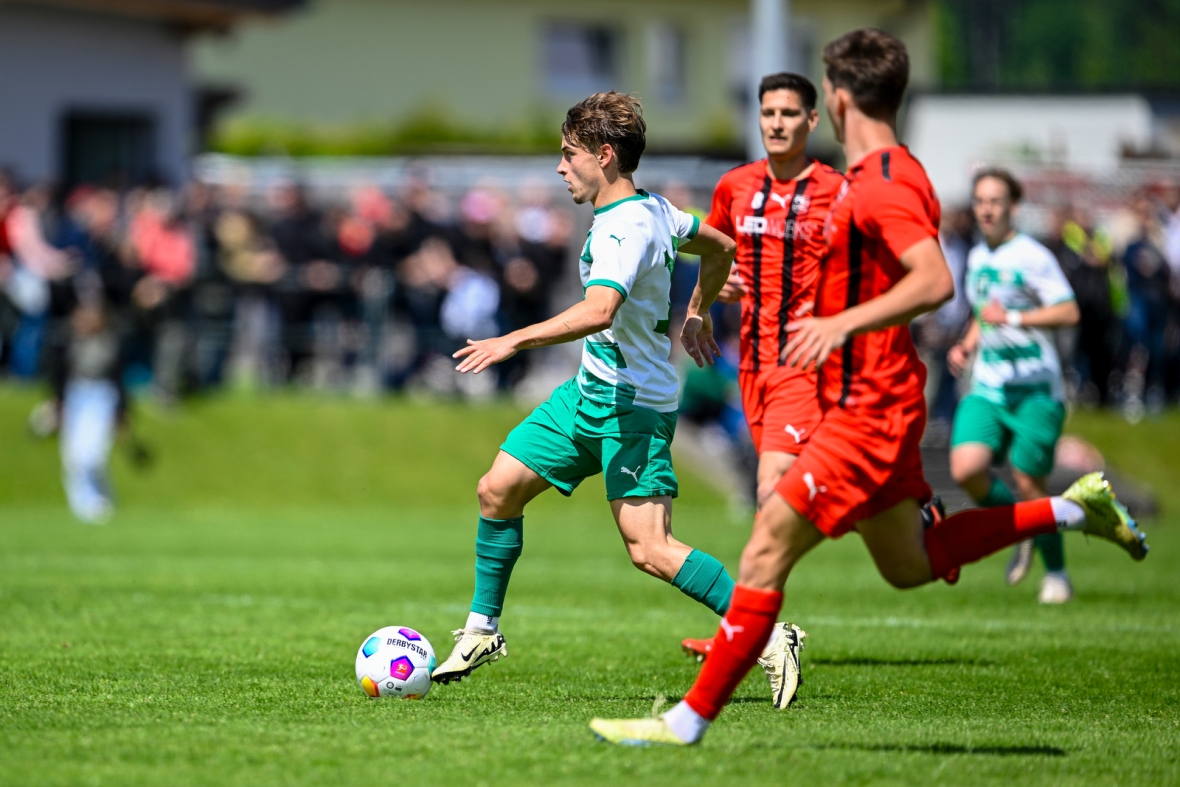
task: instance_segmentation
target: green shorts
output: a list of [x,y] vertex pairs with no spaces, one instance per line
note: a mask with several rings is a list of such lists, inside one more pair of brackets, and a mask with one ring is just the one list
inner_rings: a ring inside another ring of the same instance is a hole
[[677,424],[677,412],[665,413],[634,405],[607,405],[583,398],[575,378],[557,388],[548,400],[539,406],[508,435],[501,449],[533,470],[568,497],[585,478],[604,472],[608,500],[629,497],[678,496],[678,484],[673,468],[670,448]]
[[997,404],[979,395],[968,395],[959,404],[955,416],[951,440],[952,447],[967,443],[979,443],[988,446],[994,453],[996,462],[1001,463],[1006,455],[1017,470],[1034,477],[1047,476],[1053,470],[1056,444],[1062,432],[1065,416],[1065,406],[1050,396],[1038,393],[1019,398],[1014,398],[1006,405]]

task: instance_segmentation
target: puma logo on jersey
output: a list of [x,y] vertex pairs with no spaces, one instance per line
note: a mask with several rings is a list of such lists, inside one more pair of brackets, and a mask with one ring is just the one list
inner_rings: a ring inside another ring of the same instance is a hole
[[744,626],[730,624],[728,620],[723,617],[720,621],[720,625],[726,635],[727,641],[732,642],[734,634],[744,632]]
[[633,470],[628,469],[624,466],[620,467],[620,472],[626,474],[631,475],[634,479],[637,484],[639,483],[637,474],[642,467],[642,464]]
[[795,439],[796,444],[800,444],[802,436],[808,430],[804,429],[798,430],[790,424],[785,426],[785,431],[791,435]]
[[611,239],[615,239],[618,244],[621,248],[621,244],[625,238],[621,238],[613,234],[607,236]]
[[813,501],[819,492],[827,492],[827,486],[817,486],[813,475],[810,471],[803,474],[803,480],[809,490],[809,501]]
[[771,200],[777,202],[784,210],[787,208],[788,198],[786,195],[780,195],[772,193],[769,195]]

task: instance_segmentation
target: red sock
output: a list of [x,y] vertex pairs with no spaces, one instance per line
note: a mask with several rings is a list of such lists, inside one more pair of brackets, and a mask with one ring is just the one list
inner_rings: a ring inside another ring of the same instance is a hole
[[783,593],[778,591],[766,591],[735,585],[730,606],[722,620],[711,651],[692,688],[684,699],[693,710],[708,720],[715,719],[745,676],[757,661],[769,638],[782,605]]
[[935,578],[945,578],[955,569],[965,564],[977,561],[1002,549],[1038,535],[1057,532],[1057,523],[1049,498],[1007,506],[975,509],[954,514],[925,532],[925,544]]

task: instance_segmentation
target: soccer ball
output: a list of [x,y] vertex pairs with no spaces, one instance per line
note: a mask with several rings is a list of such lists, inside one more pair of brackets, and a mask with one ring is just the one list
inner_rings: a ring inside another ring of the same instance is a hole
[[426,696],[431,686],[431,675],[437,663],[432,646],[425,637],[412,628],[392,626],[380,629],[366,638],[358,651],[355,664],[356,676],[363,691],[371,698],[388,697],[407,699],[420,699]]

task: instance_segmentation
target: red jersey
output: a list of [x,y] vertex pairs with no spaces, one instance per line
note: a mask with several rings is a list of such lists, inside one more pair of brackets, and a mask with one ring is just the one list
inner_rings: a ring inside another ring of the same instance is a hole
[[[847,184],[836,197],[824,232],[830,249],[821,266],[816,308],[817,316],[831,316],[885,293],[907,273],[898,258],[913,245],[927,238],[937,239],[940,220],[940,205],[922,166],[903,145],[872,152],[848,170]],[[821,367],[819,377],[821,406],[880,410],[922,399],[926,373],[913,344],[908,325],[899,325],[850,337]]]
[[755,372],[785,365],[780,355],[787,342],[786,323],[798,317],[800,308],[814,303],[820,261],[826,250],[822,231],[832,202],[844,182],[842,174],[816,161],[806,177],[782,182],[771,177],[765,159],[732,169],[722,177],[715,190],[711,210],[705,222],[737,241],[736,262],[747,292],[742,300],[741,369]]

